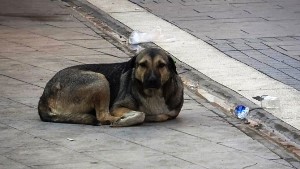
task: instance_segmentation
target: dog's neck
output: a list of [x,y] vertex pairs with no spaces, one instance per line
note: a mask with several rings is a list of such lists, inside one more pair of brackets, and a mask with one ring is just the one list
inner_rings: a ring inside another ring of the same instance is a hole
[[146,97],[140,97],[140,101],[139,99],[140,105],[138,111],[144,112],[146,115],[147,116],[151,115],[150,116],[162,114],[168,113],[170,110],[168,109],[168,105],[166,105],[165,100],[165,99],[162,94],[163,93],[161,89],[145,89],[144,92],[146,95]]
[[147,97],[157,96],[162,97],[163,97],[163,93],[161,88],[157,89],[150,88],[148,89],[144,89],[143,91]]

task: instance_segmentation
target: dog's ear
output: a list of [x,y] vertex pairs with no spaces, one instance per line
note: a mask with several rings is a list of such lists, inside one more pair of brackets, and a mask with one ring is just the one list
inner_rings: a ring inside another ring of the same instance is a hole
[[176,68],[175,62],[171,56],[169,55],[168,54],[169,65],[169,69],[172,71],[176,74],[178,74]]
[[134,68],[136,63],[136,59],[137,55],[135,55],[135,56],[131,58],[128,62],[128,66],[131,68]]

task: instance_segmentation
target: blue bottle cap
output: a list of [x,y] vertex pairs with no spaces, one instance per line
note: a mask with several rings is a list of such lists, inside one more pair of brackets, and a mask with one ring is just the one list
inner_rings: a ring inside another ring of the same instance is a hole
[[237,107],[236,105],[235,112],[235,116],[240,119],[245,119],[247,117],[249,110],[249,108],[243,105],[238,105]]

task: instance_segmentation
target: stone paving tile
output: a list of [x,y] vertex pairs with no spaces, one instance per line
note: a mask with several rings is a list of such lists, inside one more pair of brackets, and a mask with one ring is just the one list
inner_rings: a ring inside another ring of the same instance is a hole
[[[252,155],[266,159],[273,160],[280,159],[280,157],[262,145],[258,146],[257,145],[258,141],[254,140],[250,138],[239,138],[235,137],[241,142],[238,144],[235,143],[236,140],[228,141],[223,141],[219,144],[222,145],[223,145],[239,150],[244,153],[248,153],[250,156]],[[262,154],[261,150],[264,150]]]
[[251,14],[247,13],[249,12],[243,11],[234,10],[232,11],[223,11],[219,12],[211,11],[213,12],[208,12],[207,15],[213,18],[218,20],[219,19],[232,19],[247,18],[251,17]]
[[[13,151],[19,148],[33,147],[46,148],[54,148],[55,146],[53,145],[48,143],[48,142],[41,139],[32,137],[32,135],[30,135],[21,131],[11,128],[7,128],[9,129],[1,129],[1,135],[3,135],[5,137],[1,139],[1,147],[13,147]],[[5,155],[10,154],[11,151],[4,153],[1,154],[7,156]]]
[[291,66],[291,67],[298,68],[299,70],[300,66],[300,61],[294,59],[289,57],[289,56],[283,54],[272,49],[269,49],[265,50],[260,50],[258,51],[266,55],[267,56],[274,58],[274,59],[287,64]]
[[[280,40],[281,41],[267,42],[269,41],[265,42],[267,41],[261,42],[269,46],[274,46],[289,45],[300,45],[300,41],[299,40],[295,40],[295,39],[291,41],[286,41]],[[277,40],[279,38],[278,36]]]
[[[291,57],[292,58],[299,60],[299,58],[295,58],[295,55],[292,53],[295,51],[287,51],[282,48],[279,46],[272,46],[272,50],[273,49],[279,52]],[[296,52],[297,54],[297,51]]]
[[253,58],[251,58],[245,54],[240,51],[224,51],[224,53],[233,58],[237,60],[241,61],[246,64],[250,66],[264,67],[268,66],[266,64],[262,63],[257,60]]
[[265,45],[262,43],[245,43],[248,45],[253,48],[253,49],[258,50],[270,49],[270,47],[266,45]]
[[235,41],[223,39],[215,39],[210,41],[214,42],[216,44],[223,45],[221,44],[226,44],[227,45],[235,42]]
[[262,38],[257,38],[265,42],[280,42],[282,41],[275,37],[260,37]]
[[289,85],[294,88],[298,90],[300,89],[299,80],[292,78],[289,76],[285,74],[279,73],[281,74],[275,73],[276,74],[272,74],[272,78],[276,79],[277,80],[283,82],[284,80],[285,84]]
[[[12,1],[2,1],[1,10],[2,13],[13,14],[19,14],[19,15],[23,14],[23,15],[27,13],[32,14],[40,15],[42,14],[55,15],[62,14],[60,15],[67,14],[68,14],[68,12],[62,8],[58,7],[57,4],[53,3],[50,3],[50,4],[46,1],[40,1],[32,0],[28,0],[28,3],[20,4],[18,2]],[[52,8],[52,10],[45,10],[45,6],[49,7],[48,9]],[[33,1],[34,2],[37,4],[34,6],[32,6]]]
[[57,54],[59,50],[59,53],[61,56],[66,55],[76,55],[93,54],[98,54],[100,53],[94,50],[85,48],[73,45],[61,45],[59,46],[53,46],[45,47],[41,47],[37,50],[39,51],[51,54]]
[[[79,161],[84,162],[94,162],[90,158],[86,156],[67,149],[62,147],[54,146],[56,147],[50,147],[49,145],[45,145],[48,147],[44,147],[42,148],[37,146],[25,147],[19,147],[8,153],[2,154],[6,157],[12,159],[28,166],[39,165],[46,165],[61,164],[66,162],[67,161],[70,163],[75,163]],[[29,157],[35,157],[33,158],[27,158]]]
[[[117,150],[112,150],[111,153],[107,153],[103,152],[104,153],[97,152],[89,153],[90,155],[95,156],[95,158],[103,159],[118,166],[126,169],[153,168],[187,168],[196,168],[203,169],[205,168],[200,166],[202,165],[196,165],[192,163],[169,155],[156,152],[152,150],[140,148],[139,149]],[[131,154],[129,159],[128,154]],[[114,159],[119,159],[117,160]]]
[[[278,46],[287,51],[300,51],[300,45],[280,45],[282,46]],[[300,52],[299,53],[300,55]]]
[[257,17],[251,17],[247,18],[228,18],[220,19],[216,20],[219,22],[226,23],[246,23],[257,22],[261,22],[265,21],[265,19]]
[[99,162],[95,160],[94,162],[78,162],[66,164],[62,164],[46,165],[42,165],[30,166],[31,168],[38,169],[85,169],[83,168],[90,169],[97,169],[101,168],[108,169],[117,169],[120,167],[116,167],[112,165],[111,165],[101,162]]
[[[35,120],[39,118],[36,115],[36,109],[32,107],[15,101],[10,98],[0,97],[1,113],[1,122],[2,120],[4,124],[7,124],[3,121],[9,121],[13,120],[17,121],[24,120]],[[20,128],[23,129],[25,128]]]
[[95,49],[95,51],[97,51],[102,54],[106,54],[107,55],[116,57],[121,58],[127,58],[128,60],[129,56],[123,52],[119,50],[115,50],[114,48],[104,48],[102,49]]
[[[35,53],[22,54],[24,55],[17,53],[10,54],[12,53],[7,54],[7,53],[3,54],[2,52],[2,55],[6,56],[2,59],[3,61],[2,68],[3,74],[9,75],[18,74],[22,74],[24,70],[28,70],[31,71],[31,68],[35,70],[40,69],[40,71],[44,73],[39,75],[44,76],[44,77],[40,79],[35,79],[35,81],[44,80],[46,80],[45,77],[49,78],[54,75],[54,73],[62,69],[67,67],[72,66],[79,64],[79,62],[75,60],[65,58],[70,57],[72,56],[58,56],[41,52],[33,52]],[[19,72],[12,72],[17,66],[18,68]],[[40,60],[42,62],[35,62],[36,60]],[[76,54],[75,56],[72,57],[76,57]],[[29,72],[24,72],[27,73]]]
[[68,28],[68,30],[75,32],[81,33],[92,36],[97,36],[97,32],[94,31],[94,30],[83,28],[75,28],[71,27],[73,28]]
[[31,84],[25,83],[21,81],[5,76],[0,75],[0,86],[1,84],[0,92],[2,97],[9,98],[17,102],[19,102],[26,105],[30,107],[36,107],[37,105],[38,100],[42,93],[42,88]]
[[247,43],[261,43],[264,41],[258,38],[244,38],[243,40]]
[[4,168],[15,169],[30,169],[30,167],[22,164],[6,157],[1,155],[0,154],[0,159],[1,163],[0,164],[0,168],[6,169]]
[[[230,126],[221,125],[221,122],[218,126],[213,125],[209,126],[208,124],[201,124],[198,126],[191,126],[193,125],[185,126],[172,126],[169,128],[183,133],[188,133],[193,136],[198,138],[203,139],[218,145],[218,147],[222,147],[221,148],[226,150],[226,148],[221,146],[219,146],[223,143],[239,141],[252,140],[249,137],[241,135],[241,131],[237,131],[234,127]],[[228,148],[232,148],[232,147],[225,145]],[[232,151],[232,149],[228,149],[228,151]],[[213,131],[215,132],[210,132]]]
[[77,40],[65,41],[65,42],[76,45],[90,49],[105,48],[107,48],[116,47],[114,46],[110,43],[103,39],[100,40]]
[[60,22],[47,22],[46,24],[56,27],[61,28],[87,28],[86,25],[85,25],[80,22],[81,23],[77,22],[66,22],[64,18],[64,21]]
[[283,72],[288,75],[289,75],[298,80],[300,80],[300,70],[293,68],[288,68],[284,69],[285,68],[279,70]]
[[2,43],[4,42],[0,43],[0,44],[4,44],[0,46],[0,51],[3,52],[11,53],[16,52],[32,52],[36,50],[32,48],[27,46],[22,45],[15,43],[10,43],[12,42]]
[[239,44],[235,43],[233,44],[228,44],[237,50],[240,51],[248,50],[252,50],[253,48],[250,46],[244,43],[237,43]]
[[98,39],[98,37],[87,35],[85,35],[80,33],[72,32],[62,32],[60,33],[48,35],[48,37],[58,40],[76,40],[83,39],[81,40],[90,39]]
[[[278,169],[283,168],[291,168],[291,167],[283,165],[273,162],[269,160],[263,159],[259,157],[252,156],[247,153],[246,154],[241,152],[235,153],[230,153],[230,155],[225,154],[227,153],[217,152],[208,152],[204,155],[192,152],[188,152],[186,153],[176,153],[175,155],[181,158],[188,159],[194,163],[199,164],[200,164],[205,167],[210,168],[230,168],[234,169],[243,168],[260,168],[262,169],[267,166],[270,167]],[[235,163],[236,159],[240,161],[238,162],[240,163]],[[217,160],[219,159],[225,159],[223,160]],[[238,159],[242,159],[244,160],[240,160]]]
[[[174,18],[191,17],[200,16],[202,15],[198,12],[193,10],[193,7],[185,6],[181,6],[183,5],[178,6],[178,4],[168,4],[167,6],[154,4],[145,4],[144,7],[149,10],[153,12],[159,12],[159,15],[167,17],[170,16]],[[177,14],[175,16],[169,13],[169,11],[172,10]],[[189,11],[184,13],[183,13],[179,11],[184,11],[182,10]],[[171,15],[168,15],[169,14]]]
[[16,29],[17,30],[13,29],[12,30],[11,28],[9,32],[5,32],[1,33],[2,31],[0,33],[1,37],[0,35],[0,39],[21,39],[34,38],[38,38],[42,37],[42,36],[30,33],[30,32],[25,31]]
[[87,64],[108,63],[124,62],[128,60],[127,58],[121,58],[115,57],[105,54],[102,54],[98,55],[85,55],[84,58],[81,56],[65,56],[63,57],[69,60],[75,61],[82,64]]
[[236,51],[237,49],[233,47],[228,44],[215,44],[217,45],[213,45],[213,46],[223,52],[232,51]]
[[[236,151],[230,147],[223,146],[202,138],[188,135],[185,133],[177,130],[167,129],[163,127],[143,127],[145,128],[135,130],[131,129],[130,131],[125,129],[121,132],[119,131],[115,132],[113,131],[109,134],[125,140],[130,140],[135,143],[166,154],[173,154],[177,152],[181,152],[184,153],[194,151],[203,153],[210,152],[231,152]],[[164,136],[165,139],[160,139],[161,136]],[[142,133],[143,137],[140,137]],[[179,137],[181,139],[175,139]],[[126,133],[126,135],[123,134]],[[150,129],[152,130],[147,130]]]
[[43,69],[41,65],[37,65],[40,67],[36,67],[31,65],[27,65],[21,62],[16,61],[7,59],[8,60],[2,59],[2,61],[4,62],[0,63],[1,69],[1,74],[15,79],[42,87],[44,86],[48,79],[44,78],[53,76],[53,72]]
[[259,61],[263,63],[265,63],[277,69],[284,68],[290,68],[290,66],[282,62],[280,62],[270,57],[264,55],[258,51],[256,50],[244,50],[246,51],[242,51],[242,53],[246,54],[246,55]]
[[[244,50],[240,52],[238,51],[222,51],[224,52],[230,56],[262,72],[275,79],[293,87],[298,90],[299,90],[299,83],[298,78],[299,70],[292,67],[291,66],[291,65],[299,67],[298,61],[294,60],[293,58],[289,57],[271,49],[270,50],[266,49],[262,49],[264,50]],[[287,72],[282,70],[286,70],[295,70],[293,71]]]
[[43,46],[53,46],[66,45],[66,43],[61,41],[59,41],[52,39],[44,37],[35,38],[33,34],[33,38],[20,39],[18,38],[9,38],[4,40],[25,46],[28,46],[32,48],[37,48]]
[[[34,34],[34,35],[40,35],[40,36],[46,37],[50,35],[55,35],[55,34],[62,34],[66,32],[71,32],[72,33],[72,31],[66,31],[66,29],[63,29],[63,28],[57,28],[57,27],[54,27],[49,25],[45,25],[44,23],[42,26],[33,26],[31,25],[30,27],[25,27],[25,28],[22,28],[23,31],[29,31],[31,34]],[[78,34],[81,34],[77,32],[75,33],[78,35]],[[75,29],[75,28],[72,28],[72,29]],[[79,29],[79,28],[76,28],[76,29]],[[82,28],[80,28],[81,30]],[[69,29],[69,28],[68,28]],[[58,41],[59,41],[59,40]]]

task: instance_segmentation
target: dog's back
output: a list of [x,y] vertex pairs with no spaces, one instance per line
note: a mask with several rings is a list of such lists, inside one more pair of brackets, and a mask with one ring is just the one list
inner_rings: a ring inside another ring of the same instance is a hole
[[105,76],[109,83],[110,89],[110,107],[117,96],[118,92],[119,92],[121,75],[125,72],[129,70],[130,70],[130,62],[121,62],[123,63],[104,64],[91,64],[79,65],[68,68],[69,69],[76,69],[84,71],[89,71],[103,74]]

